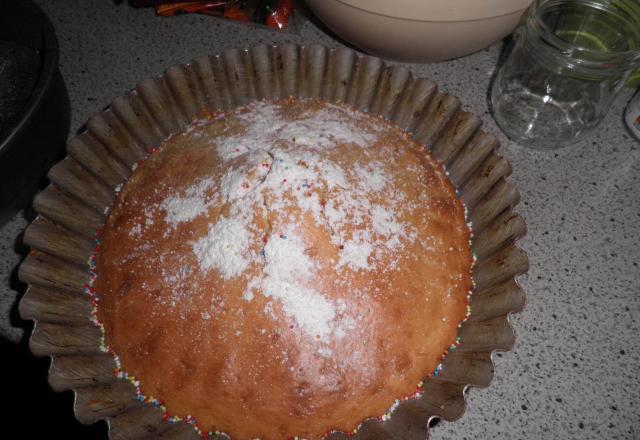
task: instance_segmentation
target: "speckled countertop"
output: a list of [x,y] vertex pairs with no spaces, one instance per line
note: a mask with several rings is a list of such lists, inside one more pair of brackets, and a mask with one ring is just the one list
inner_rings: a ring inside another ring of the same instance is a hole
[[[439,64],[407,65],[415,75],[432,79],[445,91],[461,98],[465,109],[482,117],[485,129],[501,139],[503,155],[512,163],[514,180],[523,197],[518,209],[528,224],[528,235],[519,243],[529,255],[531,268],[519,281],[529,295],[525,312],[512,318],[519,339],[513,351],[495,356],[496,376],[489,389],[471,389],[466,414],[455,423],[441,422],[431,432],[433,440],[456,439],[552,439],[640,439],[640,175],[640,144],[625,131],[621,113],[631,93],[626,92],[615,103],[596,135],[574,146],[550,152],[531,151],[507,140],[497,128],[487,109],[487,88],[501,48],[499,44],[471,56]],[[199,55],[260,44],[318,43],[336,47],[342,44],[313,22],[307,21],[298,34],[279,34],[195,15],[159,19],[149,10],[138,10],[105,0],[39,1],[57,29],[61,48],[60,67],[68,88],[72,108],[71,133],[76,133],[88,118],[147,77],[159,74],[170,65],[187,62]],[[4,338],[19,342],[30,324],[19,320],[15,303],[22,289],[15,279],[16,265],[22,260],[20,238],[27,221],[23,212],[0,229],[0,330]]]

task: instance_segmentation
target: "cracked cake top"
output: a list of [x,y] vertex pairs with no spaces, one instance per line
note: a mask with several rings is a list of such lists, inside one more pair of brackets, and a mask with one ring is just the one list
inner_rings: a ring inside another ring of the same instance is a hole
[[330,430],[352,431],[366,418],[384,414],[397,399],[410,395],[421,380],[432,373],[456,338],[458,324],[466,317],[472,260],[464,209],[442,167],[405,133],[384,121],[342,105],[292,98],[279,101],[261,101],[196,122],[187,130],[168,139],[135,170],[116,198],[101,238],[101,249],[96,258],[97,317],[104,327],[106,345],[118,356],[122,369],[139,382],[139,392],[161,401],[169,416],[193,419],[202,433],[221,431],[240,439],[319,438]]

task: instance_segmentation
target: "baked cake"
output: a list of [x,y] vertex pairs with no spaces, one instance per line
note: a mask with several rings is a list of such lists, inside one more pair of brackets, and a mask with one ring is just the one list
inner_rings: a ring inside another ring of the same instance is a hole
[[101,237],[95,260],[96,319],[103,327],[106,349],[116,354],[120,374],[137,384],[141,398],[161,405],[170,420],[188,420],[202,435],[222,431],[235,439],[319,438],[333,430],[351,432],[366,418],[383,416],[400,399],[413,395],[421,380],[433,374],[450,346],[455,345],[458,327],[467,315],[473,261],[464,209],[442,166],[404,132],[381,119],[338,104],[290,98],[278,101],[262,101],[194,122],[190,128],[169,138],[141,163],[117,195]]

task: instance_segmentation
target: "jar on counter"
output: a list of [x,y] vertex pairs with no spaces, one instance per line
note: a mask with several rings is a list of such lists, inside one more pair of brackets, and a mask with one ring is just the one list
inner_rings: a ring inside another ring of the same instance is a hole
[[536,0],[527,12],[515,35],[515,44],[498,73],[491,91],[492,112],[497,123],[510,138],[524,145],[542,149],[560,147],[574,143],[591,133],[602,119],[631,72],[640,65],[640,3],[636,0]]

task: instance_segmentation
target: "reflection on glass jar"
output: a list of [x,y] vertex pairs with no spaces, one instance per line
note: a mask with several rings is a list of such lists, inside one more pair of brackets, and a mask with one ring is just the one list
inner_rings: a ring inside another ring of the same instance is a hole
[[499,71],[492,88],[491,101],[494,116],[498,124],[510,138],[524,145],[540,148],[554,148],[574,143],[590,133],[604,117],[611,103],[633,69],[640,64],[640,13],[636,14],[640,5],[634,0],[537,0],[528,11],[515,35],[515,44]]

